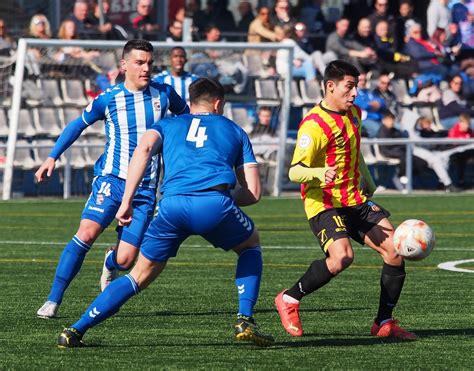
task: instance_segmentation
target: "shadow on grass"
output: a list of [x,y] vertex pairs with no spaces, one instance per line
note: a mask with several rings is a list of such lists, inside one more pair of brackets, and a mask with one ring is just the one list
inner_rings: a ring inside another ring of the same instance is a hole
[[464,335],[469,336],[473,336],[474,334],[474,329],[472,328],[466,328],[462,329],[434,329],[414,330],[415,333],[421,338],[425,338],[439,336],[460,336]]

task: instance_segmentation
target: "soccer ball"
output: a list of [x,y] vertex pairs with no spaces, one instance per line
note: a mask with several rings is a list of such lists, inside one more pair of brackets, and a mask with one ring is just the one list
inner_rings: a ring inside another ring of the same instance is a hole
[[401,223],[395,230],[393,238],[395,251],[401,256],[409,260],[420,260],[426,258],[431,252],[435,243],[435,238],[432,229],[423,221],[414,219],[410,219]]

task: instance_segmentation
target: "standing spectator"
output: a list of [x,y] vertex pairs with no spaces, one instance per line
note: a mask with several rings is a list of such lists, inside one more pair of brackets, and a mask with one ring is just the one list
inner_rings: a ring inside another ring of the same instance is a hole
[[365,73],[361,73],[358,79],[357,92],[357,96],[355,99],[354,104],[361,108],[362,112],[362,126],[370,138],[375,137],[380,127],[383,113],[386,107],[383,98],[377,97],[368,89],[367,78]]
[[192,17],[193,25],[193,27],[199,32],[203,32],[206,27],[208,20],[207,21],[207,16],[201,8],[201,1],[199,0],[189,0],[187,3],[187,9],[190,13]]
[[[466,113],[462,113],[459,117],[459,122],[457,123],[449,130],[448,134],[448,138],[469,139],[474,138],[474,133],[471,127],[471,116]],[[466,188],[467,184],[465,182],[465,171],[466,165],[469,159],[474,157],[474,150],[470,150],[455,154],[451,157],[452,163],[456,166],[457,172],[458,186],[462,188]]]
[[276,0],[272,15],[271,16],[271,22],[276,26],[274,27],[279,27],[283,28],[283,26],[288,25],[294,26],[295,20],[291,16],[290,6],[290,2],[286,0]]
[[328,23],[327,23],[323,12],[321,7],[324,0],[308,0],[305,5],[301,7],[299,15],[299,20],[307,26],[309,33],[318,33],[327,32],[329,27]]
[[339,58],[350,62],[356,66],[359,71],[364,71],[363,65],[360,61],[364,59],[369,59],[374,57],[375,53],[371,48],[366,48],[363,50],[356,50],[350,46],[346,38],[347,30],[348,32],[350,21],[345,18],[341,18],[336,23],[336,30],[329,35],[326,41],[326,52],[332,52]]
[[74,4],[73,10],[71,14],[67,16],[65,20],[70,20],[74,22],[78,38],[88,38],[88,32],[91,26],[88,20],[89,3],[88,0],[76,0]]
[[463,82],[462,75],[454,75],[449,81],[449,88],[443,91],[441,100],[438,107],[441,123],[445,129],[449,129],[457,122],[460,114],[466,113],[474,117],[474,108],[470,107],[466,101],[462,98]]
[[411,0],[401,0],[399,7],[399,15],[395,21],[395,31],[394,35],[395,43],[395,47],[398,52],[402,51],[407,40],[408,31],[408,27],[407,22],[410,21],[418,23],[421,23],[421,21],[413,16],[413,5]]
[[178,42],[182,41],[183,31],[183,25],[181,21],[174,19],[170,24],[168,28],[168,34],[166,40],[168,42]]
[[93,5],[93,12],[89,15],[87,19],[91,29],[98,33],[100,37],[109,40],[123,40],[127,39],[127,33],[121,26],[112,24],[108,19],[108,15],[110,11],[110,0],[102,0],[102,15],[104,19],[103,25],[100,24],[100,17],[101,11],[98,0],[94,0]]
[[442,57],[441,52],[436,49],[430,42],[422,37],[422,29],[421,24],[413,23],[409,30],[409,39],[404,48],[404,54],[409,56],[417,62],[418,73],[431,73],[436,74],[443,78],[447,75],[448,71],[447,67],[440,63],[439,57],[440,59]]
[[449,0],[431,0],[427,10],[427,28],[428,36],[431,37],[437,28],[443,28],[448,34],[449,30],[449,25],[451,21],[451,15],[447,5]]
[[417,72],[417,63],[408,56],[396,51],[394,39],[390,36],[388,22],[384,21],[380,21],[376,26],[374,40],[375,38],[375,46],[379,65],[382,70],[394,72],[394,73],[398,78],[409,79]]
[[251,22],[253,21],[255,17],[253,13],[251,3],[248,1],[241,1],[238,6],[238,10],[240,14],[241,17],[237,25],[237,31],[240,32],[244,33],[248,33]]
[[394,16],[388,13],[389,0],[375,0],[374,5],[374,10],[368,17],[371,24],[371,29],[374,30],[376,26],[379,21],[384,20],[388,22],[391,29],[394,28],[395,21]]
[[263,42],[269,42],[280,41],[281,37],[276,34],[274,26],[270,21],[270,11],[268,7],[261,7],[259,10],[258,16],[252,21],[249,27],[248,36],[248,42],[254,43]]
[[42,14],[36,14],[31,18],[28,30],[28,37],[32,38],[45,39],[50,39],[52,35],[51,30],[50,24],[46,16]]
[[152,16],[153,12],[153,0],[138,0],[136,8],[137,14],[132,20],[132,28],[140,34],[154,33],[160,30],[160,26]]
[[7,29],[5,20],[1,18],[0,19],[0,56],[8,56],[12,54],[16,46],[16,44],[13,38],[7,33],[6,29]]

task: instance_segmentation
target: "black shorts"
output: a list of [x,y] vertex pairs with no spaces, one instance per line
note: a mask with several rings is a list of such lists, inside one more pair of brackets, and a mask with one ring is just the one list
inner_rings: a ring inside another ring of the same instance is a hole
[[318,240],[323,251],[327,254],[327,250],[331,243],[342,238],[351,238],[363,245],[365,236],[369,231],[383,219],[389,217],[390,213],[372,201],[368,201],[363,204],[350,207],[336,208],[324,211],[309,220],[311,230]]

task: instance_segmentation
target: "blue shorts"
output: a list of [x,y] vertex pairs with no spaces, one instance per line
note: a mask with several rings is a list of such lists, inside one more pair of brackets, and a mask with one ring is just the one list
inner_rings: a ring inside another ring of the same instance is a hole
[[141,252],[148,260],[163,262],[177,255],[180,244],[191,235],[200,235],[215,247],[219,247],[227,251],[245,241],[252,235],[254,228],[254,223],[235,203],[228,192],[210,191],[204,191],[190,194],[168,196],[160,200],[157,215],[151,223],[145,235],[141,248]]
[[[107,228],[114,219],[122,200],[125,187],[125,180],[116,177],[112,175],[97,176],[92,183],[92,191],[85,205],[81,219],[86,219],[91,220],[101,225],[103,229]],[[144,188],[139,188],[133,200],[133,219],[131,225],[124,227],[117,227],[118,239],[139,247],[143,238],[145,232],[153,217],[154,208],[156,203],[156,194],[154,189]]]

